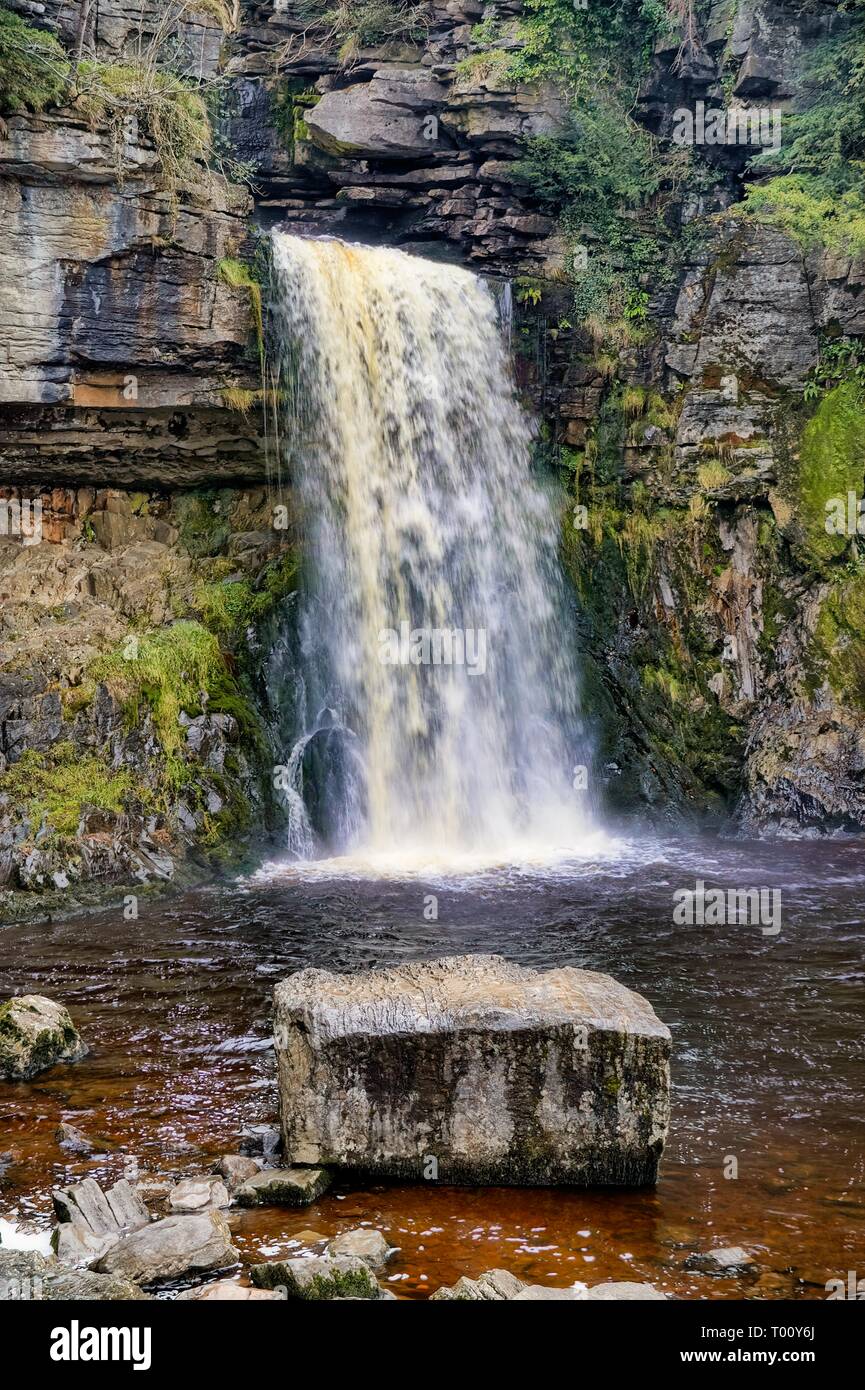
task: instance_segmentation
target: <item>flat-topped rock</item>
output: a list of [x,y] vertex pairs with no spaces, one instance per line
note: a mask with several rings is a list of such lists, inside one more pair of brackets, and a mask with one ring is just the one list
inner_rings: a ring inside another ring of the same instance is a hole
[[526,969],[497,956],[475,954],[341,976],[321,970],[302,970],[276,986],[274,1034],[279,1073],[281,1127],[286,1160],[301,1164],[322,1164],[381,1176],[460,1183],[615,1185],[653,1184],[668,1127],[670,1033],[646,1000],[606,975],[567,967],[548,971]]
[[331,1175],[323,1168],[306,1168],[297,1167],[288,1169],[269,1169],[256,1173],[234,1191],[234,1199],[237,1204],[246,1207],[260,1205],[285,1205],[295,1207],[310,1205],[327,1190],[331,1182]]

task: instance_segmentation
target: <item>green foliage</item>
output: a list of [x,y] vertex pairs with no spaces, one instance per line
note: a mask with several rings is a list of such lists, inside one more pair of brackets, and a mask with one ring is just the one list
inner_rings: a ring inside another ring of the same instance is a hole
[[801,77],[796,111],[784,117],[784,140],[779,150],[764,151],[751,162],[752,173],[772,176],[768,182],[749,189],[743,205],[747,214],[791,233],[806,249],[819,244],[851,252],[865,251],[865,57],[865,5],[859,0],[840,7],[843,17],[834,33],[811,53]]
[[806,175],[818,180],[827,191],[839,192],[862,187],[862,160],[865,155],[865,6],[850,11],[848,26],[842,25],[811,53],[799,78],[796,111],[785,117],[783,142],[780,150],[767,150],[753,159],[751,168],[758,173],[792,173]]
[[826,531],[827,512],[826,504],[836,498],[845,499],[849,490],[861,497],[865,470],[865,399],[856,382],[847,382],[832,389],[823,399],[804,429],[801,442],[798,472],[785,490],[793,507],[794,532],[806,559],[818,569],[842,555],[849,548],[849,538]]
[[821,343],[819,362],[806,381],[803,394],[806,402],[820,399],[824,393],[845,381],[854,382],[865,393],[865,348],[860,340],[844,336]]
[[203,95],[183,79],[149,61],[142,61],[130,64],[108,64],[96,61],[83,61],[77,69],[75,103],[95,126],[106,121],[113,142],[118,180],[122,180],[124,163],[123,152],[128,136],[129,122],[134,120],[140,135],[150,140],[157,154],[164,186],[174,196],[179,182],[195,177],[197,161],[207,161],[211,147],[211,131],[206,104]]
[[8,112],[26,108],[38,112],[51,104],[58,104],[64,95],[71,66],[63,48],[54,36],[27,24],[18,15],[0,6],[0,111]]
[[825,179],[809,175],[792,173],[774,178],[767,183],[749,186],[740,207],[745,213],[761,223],[779,228],[792,236],[806,250],[822,245],[850,253],[865,251],[865,189],[848,188],[841,192],[834,192]]
[[134,778],[128,769],[112,769],[96,756],[81,757],[71,743],[57,743],[47,755],[30,749],[0,777],[0,790],[24,809],[33,833],[44,823],[48,830],[60,836],[75,836],[84,808],[92,807],[109,812],[122,813],[126,796],[135,790]]
[[137,721],[142,700],[150,708],[157,736],[170,763],[177,760],[184,734],[178,720],[181,712],[201,713],[203,693],[209,697],[230,681],[217,638],[199,623],[183,620],[141,635],[131,634],[118,650],[103,657],[94,667],[94,677],[105,681],[124,703],[130,724]]

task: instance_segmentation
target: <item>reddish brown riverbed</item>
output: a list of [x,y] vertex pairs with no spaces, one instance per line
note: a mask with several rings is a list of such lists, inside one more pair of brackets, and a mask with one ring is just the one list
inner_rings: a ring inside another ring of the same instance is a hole
[[[52,1070],[32,1084],[0,1085],[0,1150],[12,1153],[0,1183],[0,1214],[30,1234],[49,1225],[50,1186],[91,1173],[99,1179],[120,1174],[133,1159],[143,1174],[197,1172],[233,1144],[242,1123],[272,1119],[276,1107],[267,1015],[272,985],[285,973],[311,963],[339,970],[463,950],[495,950],[527,964],[569,964],[608,971],[648,996],[674,1035],[672,1134],[655,1191],[470,1190],[424,1187],[340,1188],[301,1213],[272,1208],[231,1216],[245,1263],[295,1250],[299,1232],[329,1235],[369,1222],[400,1249],[387,1271],[395,1291],[423,1298],[440,1285],[498,1265],[540,1284],[639,1278],[684,1297],[824,1297],[827,1279],[865,1272],[863,1073],[865,1006],[861,898],[865,853],[853,844],[659,846],[646,842],[612,861],[557,874],[496,874],[471,883],[288,880],[224,887],[142,909],[139,921],[126,922],[120,909],[54,923],[0,929],[0,997],[12,991],[45,993],[68,1004],[92,1051],[82,1064]],[[779,938],[765,938],[755,927],[676,927],[672,921],[672,891],[700,877],[720,886],[781,886],[784,924]],[[746,1245],[757,1258],[759,1274],[747,1280],[717,1280],[682,1269],[689,1252],[729,1244]],[[53,1140],[61,1118],[117,1146],[108,1156],[70,1160]],[[423,920],[424,893],[438,893],[439,921]],[[724,1178],[729,1155],[738,1161],[738,1179]]]

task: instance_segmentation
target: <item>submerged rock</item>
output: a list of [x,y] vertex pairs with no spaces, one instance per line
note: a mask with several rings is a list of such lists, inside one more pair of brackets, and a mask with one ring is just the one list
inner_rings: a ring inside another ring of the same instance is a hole
[[271,1289],[285,1289],[285,1297],[322,1301],[344,1298],[375,1300],[381,1299],[382,1291],[367,1263],[361,1258],[344,1256],[335,1258],[323,1257],[303,1257],[254,1265],[249,1272],[255,1287]]
[[742,1247],[725,1247],[706,1252],[692,1254],[685,1262],[686,1269],[709,1274],[732,1276],[743,1270],[756,1268],[754,1258]]
[[619,1282],[614,1281],[594,1286],[587,1290],[585,1297],[590,1301],[636,1301],[640,1300],[661,1301],[667,1301],[667,1296],[662,1292],[649,1283],[623,1281]]
[[259,1157],[266,1162],[272,1159],[281,1149],[281,1135],[277,1126],[265,1124],[244,1125],[239,1138],[238,1148],[241,1155],[253,1157]]
[[66,1008],[52,1000],[39,995],[23,995],[11,999],[0,1005],[0,1077],[6,1080],[27,1080],[56,1063],[77,1061],[88,1052],[78,1033]]
[[230,1231],[224,1216],[217,1210],[194,1215],[170,1216],[123,1237],[94,1265],[98,1272],[118,1274],[141,1283],[149,1283],[178,1276],[191,1271],[217,1269],[233,1265],[239,1259],[238,1252],[232,1244]]
[[20,1301],[43,1300],[51,1301],[84,1300],[132,1301],[147,1300],[151,1297],[131,1281],[126,1278],[73,1269],[46,1259],[36,1251],[0,1251],[0,1301]]
[[394,1252],[380,1231],[369,1229],[359,1228],[341,1234],[328,1244],[326,1253],[329,1258],[344,1256],[361,1258],[373,1270],[382,1269],[389,1258]]
[[622,1185],[653,1184],[668,1125],[670,1035],[647,1001],[605,975],[568,968],[536,972],[496,957],[477,954],[348,975],[304,969],[276,986],[274,1036],[278,1062],[282,1129],[286,1155],[295,1163],[320,1163],[392,1177],[463,1183]]
[[295,1168],[265,1170],[257,1173],[235,1190],[234,1199],[238,1205],[247,1207],[257,1205],[284,1205],[296,1207],[309,1205],[325,1192],[331,1183],[331,1176],[324,1168]]
[[97,1141],[89,1137],[72,1125],[64,1122],[60,1124],[55,1133],[55,1139],[58,1144],[71,1152],[84,1155],[94,1152],[100,1146]]

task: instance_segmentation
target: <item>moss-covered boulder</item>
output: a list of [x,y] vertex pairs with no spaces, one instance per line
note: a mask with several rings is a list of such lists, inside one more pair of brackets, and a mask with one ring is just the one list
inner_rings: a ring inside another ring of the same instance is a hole
[[27,1080],[56,1063],[78,1061],[87,1051],[65,1007],[45,997],[33,995],[25,995],[11,999],[0,1005],[0,1075],[6,1080]]
[[314,1301],[327,1301],[346,1298],[377,1300],[382,1297],[382,1292],[370,1268],[360,1257],[306,1257],[259,1264],[252,1267],[250,1276],[255,1287],[270,1289],[284,1289],[286,1297]]

